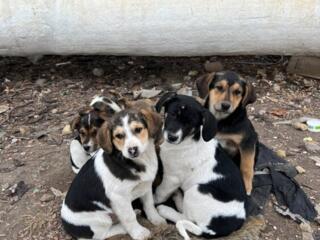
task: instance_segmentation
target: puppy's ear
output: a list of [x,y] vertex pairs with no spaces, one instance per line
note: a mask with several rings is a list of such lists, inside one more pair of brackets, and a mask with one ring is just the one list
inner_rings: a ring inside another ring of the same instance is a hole
[[255,90],[252,84],[251,84],[247,82],[245,84],[245,92],[242,100],[242,104],[243,106],[247,106],[247,105],[255,102],[256,100],[256,95]]
[[217,132],[217,122],[215,118],[211,113],[211,112],[206,109],[202,111],[203,121],[202,136],[204,140],[205,141],[207,142],[214,138]]
[[165,107],[173,98],[177,96],[177,93],[175,92],[168,92],[165,94],[160,98],[155,106],[155,108],[157,112],[161,112],[162,107]]
[[108,153],[111,153],[113,149],[112,141],[111,136],[111,130],[109,126],[108,122],[104,122],[102,126],[99,128],[97,136],[97,140],[99,145],[102,149]]
[[155,139],[155,140],[159,139],[159,137],[161,134],[162,123],[162,119],[160,115],[158,113],[145,109],[141,109],[140,111],[147,123],[147,125],[149,132],[150,137]]
[[78,115],[70,122],[71,129],[74,131],[75,129],[79,130],[80,129],[80,125],[81,117],[82,116]]
[[209,92],[209,87],[210,83],[214,80],[215,76],[216,73],[214,71],[213,73],[209,73],[201,76],[196,80],[196,86],[198,90],[199,94],[200,97],[204,99],[208,94]]

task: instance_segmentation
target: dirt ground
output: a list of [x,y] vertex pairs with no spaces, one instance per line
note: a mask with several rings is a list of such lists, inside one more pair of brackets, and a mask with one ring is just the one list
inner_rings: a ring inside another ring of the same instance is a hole
[[[127,97],[132,98],[134,90],[142,88],[149,89],[155,87],[162,90],[171,90],[184,87],[195,89],[193,81],[205,71],[203,65],[207,61],[221,61],[226,68],[237,71],[253,83],[257,90],[258,100],[253,104],[248,106],[249,115],[259,135],[261,141],[276,151],[281,150],[285,151],[287,160],[293,164],[302,166],[306,172],[297,176],[299,182],[315,204],[320,204],[320,187],[319,169],[311,158],[317,154],[307,151],[303,138],[310,137],[315,141],[320,142],[320,134],[297,130],[289,125],[273,125],[274,122],[305,116],[320,117],[320,81],[287,74],[285,70],[289,58],[276,56],[208,57],[185,58],[119,57],[89,56],[57,57],[50,56],[42,58],[35,64],[24,58],[0,58],[0,229],[0,239],[71,239],[63,231],[60,225],[59,212],[63,197],[74,176],[70,168],[68,146],[73,134],[63,135],[62,130],[77,113],[80,108],[88,104],[94,95],[102,94]],[[271,199],[264,211],[265,226],[256,237],[240,237],[237,239],[302,239],[302,233],[298,224],[275,213]],[[155,229],[154,239],[182,239],[175,233],[173,225],[164,230]],[[314,239],[320,239],[320,225],[312,224]]]

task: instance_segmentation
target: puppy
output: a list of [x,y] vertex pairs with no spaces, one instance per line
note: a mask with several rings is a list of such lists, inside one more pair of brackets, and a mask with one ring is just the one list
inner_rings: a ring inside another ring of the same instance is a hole
[[150,234],[149,230],[140,225],[137,221],[136,216],[131,203],[136,199],[140,198],[147,217],[150,222],[156,225],[165,224],[165,219],[160,216],[154,206],[152,191],[152,183],[155,177],[157,171],[158,165],[154,142],[157,133],[162,124],[161,118],[157,113],[144,110],[123,110],[113,116],[110,120],[105,122],[98,131],[98,142],[101,147],[92,159],[85,164],[75,178],[70,187],[62,206],[61,212],[62,222],[66,232],[76,238],[95,239],[103,239],[111,237],[115,235],[128,233],[132,238],[140,240],[148,238]]
[[180,234],[186,239],[190,239],[186,231],[188,231],[198,236],[213,238],[227,235],[241,227],[244,222],[246,217],[245,204],[246,195],[244,185],[238,168],[220,146],[218,142],[214,137],[216,130],[216,121],[213,115],[192,97],[168,93],[161,98],[156,106],[159,112],[162,106],[165,108],[164,133],[165,142],[161,145],[160,155],[162,160],[164,173],[163,181],[156,190],[155,197],[156,203],[161,203],[165,201],[175,192],[180,188],[183,192],[183,197],[180,196],[180,203],[177,203],[178,212],[172,208],[161,204],[158,208],[159,214],[165,218],[176,223],[176,226]]
[[245,185],[247,194],[250,195],[252,190],[252,183],[254,175],[254,167],[257,155],[258,137],[252,124],[248,118],[246,108],[247,105],[256,101],[256,95],[253,86],[247,82],[236,73],[231,71],[227,71],[221,72],[207,74],[197,79],[196,83],[200,97],[205,98],[205,102],[204,106],[213,114],[218,121],[218,132],[216,137],[227,152],[236,159],[237,159],[236,155],[239,155],[238,159],[240,159],[240,169]]
[[98,149],[97,134],[98,130],[102,125],[106,121],[116,112],[121,111],[121,108],[117,103],[106,97],[96,96],[89,105],[91,106],[80,110],[78,116],[74,119],[72,121],[70,125],[72,130],[76,130],[79,135],[75,139],[71,141],[70,148],[70,158],[72,169],[77,174],[81,168],[86,162],[94,153]]

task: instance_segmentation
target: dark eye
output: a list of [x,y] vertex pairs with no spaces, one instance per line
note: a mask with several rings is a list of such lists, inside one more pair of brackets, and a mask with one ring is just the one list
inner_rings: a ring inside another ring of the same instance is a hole
[[223,92],[223,87],[221,86],[217,86],[215,87],[218,91]]
[[139,134],[142,130],[142,128],[140,127],[136,127],[138,128],[134,128],[136,129],[134,130],[136,134]]
[[234,93],[236,95],[241,95],[241,91],[239,90],[235,90]]
[[119,139],[123,139],[124,138],[124,134],[116,134],[115,137]]
[[79,131],[80,135],[84,135],[86,133],[82,130]]

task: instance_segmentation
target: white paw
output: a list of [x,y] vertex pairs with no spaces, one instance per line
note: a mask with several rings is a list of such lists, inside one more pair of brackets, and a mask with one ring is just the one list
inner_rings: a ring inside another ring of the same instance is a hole
[[154,225],[158,226],[159,225],[165,225],[167,223],[165,219],[158,214],[156,215],[155,215],[151,217],[149,217],[149,221]]
[[150,231],[147,229],[141,226],[140,226],[138,227],[137,227],[132,231],[131,236],[134,240],[143,240],[148,239],[151,235]]
[[157,207],[158,212],[163,218],[166,214],[167,206],[163,205],[161,205]]

